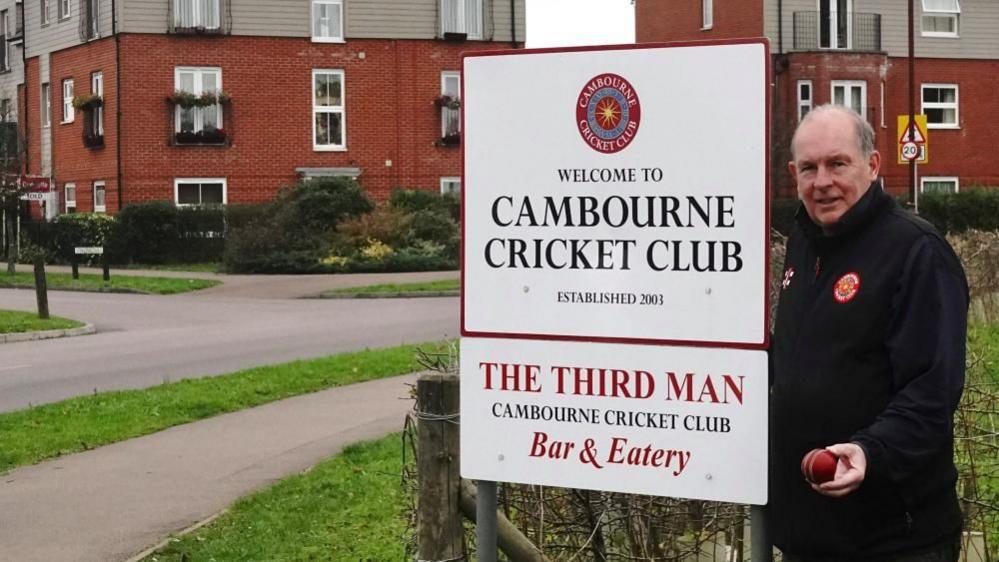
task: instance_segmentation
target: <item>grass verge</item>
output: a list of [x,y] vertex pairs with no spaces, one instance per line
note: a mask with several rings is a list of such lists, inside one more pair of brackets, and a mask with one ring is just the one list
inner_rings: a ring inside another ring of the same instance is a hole
[[382,284],[338,289],[325,292],[323,296],[351,295],[360,294],[380,294],[403,293],[438,292],[447,291],[459,291],[460,283],[458,279],[450,279],[437,281],[415,283],[399,284]]
[[[221,283],[215,280],[170,278],[115,275],[105,284],[101,275],[81,273],[79,280],[73,280],[70,273],[46,273],[47,285],[50,290],[66,290],[108,292],[130,292],[165,295],[201,290]],[[34,288],[34,274],[27,272],[20,272],[13,275],[0,274],[0,288]]]
[[19,333],[38,331],[77,328],[84,325],[83,323],[78,321],[59,317],[51,317],[45,320],[39,319],[37,314],[27,312],[4,310],[0,310],[0,334]]
[[987,378],[994,383],[999,383],[999,324],[974,324],[969,326],[968,335],[968,350],[982,356],[983,363],[982,368]]
[[405,527],[402,511],[400,436],[395,434],[376,441],[349,446],[338,455],[320,464],[304,474],[288,478],[269,488],[241,499],[224,515],[209,525],[183,537],[173,539],[169,545],[146,558],[147,562],[174,562],[200,560],[320,560],[336,562],[380,562],[403,559],[403,538]]
[[[255,368],[215,377],[185,380],[141,390],[116,391],[85,396],[8,413],[0,414],[0,474],[15,467],[148,434],[177,425],[298,395],[338,386],[417,371],[420,367],[415,358],[416,344],[340,354],[323,358]],[[420,344],[425,347],[439,344]]]

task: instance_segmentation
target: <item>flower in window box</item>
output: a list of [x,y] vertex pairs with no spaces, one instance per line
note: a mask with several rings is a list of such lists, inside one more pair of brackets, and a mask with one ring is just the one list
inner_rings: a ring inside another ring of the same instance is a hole
[[461,107],[461,103],[459,98],[455,96],[446,95],[442,95],[435,99],[435,105],[440,108],[445,108],[455,110],[459,109]]
[[91,93],[89,94],[83,94],[75,96],[72,100],[73,107],[77,110],[90,110],[103,106],[103,100],[101,96],[97,94]]
[[199,105],[199,96],[183,90],[176,90],[166,98],[168,102],[184,109],[189,109]]

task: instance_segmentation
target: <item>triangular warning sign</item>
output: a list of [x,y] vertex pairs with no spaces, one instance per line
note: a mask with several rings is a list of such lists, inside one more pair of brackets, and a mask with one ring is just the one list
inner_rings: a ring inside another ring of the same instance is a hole
[[[924,134],[919,125],[917,120],[914,127],[912,127],[906,124],[904,131],[899,141],[900,144],[908,142],[921,143],[925,143],[926,139]],[[913,135],[909,134],[913,131],[915,132],[915,138],[912,138]]]

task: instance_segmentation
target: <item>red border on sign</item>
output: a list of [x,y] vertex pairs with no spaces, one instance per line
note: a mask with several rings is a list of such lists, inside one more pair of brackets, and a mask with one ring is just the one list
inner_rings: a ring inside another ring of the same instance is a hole
[[462,54],[461,87],[461,122],[466,124],[465,109],[467,102],[465,91],[465,60],[474,57],[502,56],[553,53],[696,47],[703,46],[747,45],[759,44],[763,46],[765,59],[765,120],[764,135],[765,157],[765,213],[764,230],[765,252],[763,311],[763,338],[762,342],[723,341],[587,336],[529,333],[471,331],[466,329],[465,290],[466,281],[465,250],[466,207],[465,196],[467,189],[465,174],[465,158],[466,138],[461,144],[462,169],[461,174],[461,275],[460,332],[462,337],[481,337],[509,339],[546,340],[657,345],[680,345],[696,347],[716,347],[757,350],[769,348],[769,302],[771,173],[770,168],[771,98],[770,77],[773,71],[768,38],[746,38],[722,40],[631,44],[599,46],[505,50],[468,52]]

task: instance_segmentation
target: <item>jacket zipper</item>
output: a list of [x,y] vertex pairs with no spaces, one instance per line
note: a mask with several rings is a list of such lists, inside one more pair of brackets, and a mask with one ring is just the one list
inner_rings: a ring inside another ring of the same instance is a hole
[[820,274],[821,270],[821,259],[822,259],[821,255],[817,255],[815,264],[814,269],[813,284],[818,278]]

